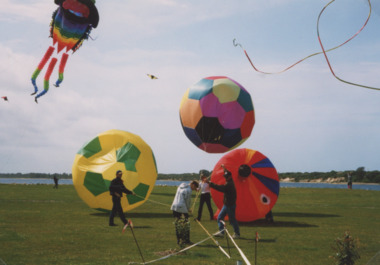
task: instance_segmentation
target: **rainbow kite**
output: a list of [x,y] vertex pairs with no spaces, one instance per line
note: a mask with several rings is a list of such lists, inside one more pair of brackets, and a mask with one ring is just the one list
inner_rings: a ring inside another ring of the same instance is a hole
[[[35,98],[36,103],[38,103],[37,99],[48,92],[50,77],[58,60],[56,57],[52,57],[55,50],[54,46],[57,45],[57,55],[63,50],[58,71],[58,78],[55,84],[57,87],[62,83],[64,76],[64,70],[69,55],[66,53],[70,50],[74,52],[79,49],[85,39],[87,40],[92,29],[97,27],[99,20],[99,15],[96,7],[95,6],[95,0],[54,0],[55,4],[59,5],[58,9],[53,13],[52,18],[50,32],[50,37],[53,38],[53,45],[49,47],[31,78],[32,83],[34,87],[34,91],[31,95],[37,94]],[[44,78],[44,90],[38,93],[38,88],[36,82],[38,76],[52,56]]]

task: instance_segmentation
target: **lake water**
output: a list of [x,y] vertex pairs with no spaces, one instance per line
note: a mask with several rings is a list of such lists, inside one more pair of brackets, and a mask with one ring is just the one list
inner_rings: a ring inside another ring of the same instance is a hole
[[[328,188],[343,189],[347,189],[347,185],[345,184],[318,183],[310,183],[288,182],[280,182],[280,187],[283,188]],[[0,184],[49,184],[53,185],[54,183],[52,179],[15,178],[0,178]],[[353,189],[368,190],[373,190],[380,191],[380,184],[357,184],[353,183]],[[155,184],[156,186],[160,186],[164,185],[169,186],[176,186],[180,185],[183,181],[173,181],[157,180]],[[59,179],[59,185],[73,185],[72,179]]]

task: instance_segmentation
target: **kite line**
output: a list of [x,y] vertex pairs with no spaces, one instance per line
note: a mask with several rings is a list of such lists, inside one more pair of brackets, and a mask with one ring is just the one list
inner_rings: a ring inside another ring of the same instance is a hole
[[141,196],[137,194],[135,196],[145,200],[149,201],[153,203],[159,204],[164,206],[168,206],[171,207],[171,205],[163,203],[149,199]]
[[199,189],[196,194],[196,196],[194,200],[193,204],[190,210],[191,210],[192,214],[194,211],[195,205],[200,193],[201,193],[201,189]]
[[241,256],[247,265],[251,265],[251,264],[243,252],[236,243],[233,238],[230,234],[226,228],[225,230],[227,234],[229,238],[230,237],[231,240],[235,246]]
[[[189,246],[178,251],[165,256],[154,260],[149,261],[145,261],[140,250],[140,254],[143,260],[143,263],[139,262],[130,262],[127,264],[148,264],[163,260],[186,251],[210,239],[212,239],[218,246],[227,257],[230,258],[230,255],[227,254],[219,244],[207,230],[202,226],[198,220],[196,220],[206,232],[209,236],[204,239],[199,241]],[[230,234],[226,228],[222,230],[217,232],[221,233],[225,231],[230,238],[240,255],[243,259],[247,265],[251,265],[251,264],[246,256],[233,239],[233,238]],[[127,223],[123,230],[123,231],[126,229],[129,223]],[[131,225],[129,225],[131,227],[132,233],[133,231]],[[137,240],[136,243],[137,245]]]
[[145,264],[146,264],[144,259],[140,248],[135,235],[134,232],[133,228],[133,224],[131,220],[129,219],[127,223],[126,225],[125,223],[124,229],[123,227],[122,233],[124,233],[125,229],[129,226],[132,232],[133,237],[135,241],[136,245],[138,249],[144,265]]
[[323,51],[311,54],[303,58],[282,70],[275,72],[266,72],[259,69],[254,65],[252,61],[244,47],[233,38],[233,44],[236,48],[238,46],[242,49],[251,65],[254,70],[260,73],[265,74],[277,74],[282,73],[290,69],[309,58],[317,55],[324,54],[326,60],[330,70],[334,77],[340,81],[348,84],[365,88],[371,89],[380,90],[380,88],[371,87],[358,84],[346,81],[340,78],[335,74],[333,70],[330,62],[327,56],[327,52],[329,52],[341,47],[353,39],[364,29],[368,22],[371,16],[372,9],[371,5],[370,0],[367,0],[369,5],[369,13],[366,20],[365,20],[364,24],[354,35],[344,42],[330,49],[326,50],[322,44],[319,32],[319,21],[321,16],[324,11],[331,3],[336,0],[331,0],[328,4],[324,6],[319,15],[317,21],[317,34],[318,40]]
[[131,230],[136,244],[138,248],[139,252],[144,264],[145,264],[145,260],[144,259],[140,248],[136,238],[135,233],[134,235],[133,225],[130,219],[129,221],[130,225],[129,226]]
[[143,263],[135,262],[130,262],[127,264],[148,264],[152,263],[169,258],[170,257],[176,255],[192,248],[212,238],[212,235],[192,245],[182,249],[180,251],[173,253],[172,253],[168,255],[155,260],[148,261]]
[[[229,254],[227,254],[225,250],[221,247],[218,241],[217,241],[212,237],[211,237],[214,242],[223,253],[224,254],[230,259],[231,258]],[[197,222],[206,233],[207,235],[211,236],[211,235],[207,230],[201,223],[198,219],[195,218],[194,220]]]

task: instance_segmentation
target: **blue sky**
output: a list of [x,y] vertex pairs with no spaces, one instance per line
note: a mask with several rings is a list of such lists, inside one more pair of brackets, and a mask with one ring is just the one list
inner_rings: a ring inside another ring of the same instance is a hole
[[[271,160],[279,172],[349,170],[363,166],[368,170],[380,170],[380,92],[348,85],[338,81],[331,74],[323,56],[315,56],[281,75],[261,75],[251,68],[241,49],[232,45],[234,37],[244,46],[258,68],[270,72],[279,71],[311,53],[320,51],[316,30],[317,15],[329,1],[279,0],[253,1],[149,0],[145,1],[97,0],[100,17],[99,26],[90,33],[94,40],[87,40],[75,54],[70,54],[65,73],[64,83],[58,88],[52,86],[47,94],[36,104],[30,94],[33,90],[30,78],[46,50],[53,42],[48,38],[51,15],[56,8],[54,1],[30,0],[1,0],[0,8],[0,96],[8,96],[10,102],[0,102],[0,173],[23,172],[70,173],[75,154],[83,144],[100,133],[110,129],[120,129],[140,135],[153,149],[160,173],[198,172],[200,168],[211,170],[223,154],[208,154],[195,147],[184,135],[179,120],[179,104],[186,89],[204,77],[218,75],[225,75],[239,82],[251,93],[255,109],[256,123],[250,138],[240,147],[258,150]],[[337,75],[343,79],[370,86],[380,87],[378,76],[380,66],[380,0],[372,0],[373,12],[368,25],[353,41],[328,54]],[[364,0],[337,0],[327,8],[320,21],[320,34],[326,49],[335,46],[345,41],[360,29],[368,14],[368,3]],[[157,75],[159,80],[149,80],[147,73]],[[42,88],[43,72],[37,81]]]

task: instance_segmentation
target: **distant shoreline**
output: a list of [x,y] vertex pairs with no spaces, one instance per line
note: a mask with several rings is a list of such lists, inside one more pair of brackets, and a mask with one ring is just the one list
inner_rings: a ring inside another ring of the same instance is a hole
[[[312,179],[308,180],[304,179],[296,182],[294,178],[283,178],[285,179],[280,179],[280,183],[316,183],[337,184],[347,184],[347,181],[342,180],[334,178],[331,178],[324,180],[322,178],[316,179]],[[28,179],[53,179],[51,178],[39,178],[33,177],[35,178],[19,177],[6,177],[0,176],[0,180],[1,178]],[[360,182],[353,182],[353,185],[357,184],[358,185],[380,185],[380,183]],[[157,181],[173,181],[188,182],[192,180],[171,179],[157,179]],[[73,178],[58,178],[61,179],[69,179],[71,180]],[[198,180],[200,179],[196,179],[194,180]]]
[[[280,179],[280,183],[319,183],[338,184],[347,184],[347,182],[345,181],[333,181],[329,180],[315,179],[298,181],[293,180],[293,179],[286,178],[284,179]],[[380,185],[379,183],[375,183],[357,182],[353,182],[353,186],[354,184],[363,185]],[[189,182],[192,180],[183,180],[165,179],[156,179],[159,181],[178,181]],[[197,180],[196,178],[195,180]]]
[[[340,177],[342,178],[330,178],[323,180],[322,178],[306,180],[304,179],[296,182],[294,178],[288,178],[280,179],[280,182],[289,183],[296,183],[294,182],[303,183],[320,183],[339,184],[347,184],[347,182],[344,178]],[[371,183],[357,182],[353,182],[353,184],[364,184],[379,185],[379,183]]]
[[[318,183],[335,184],[347,184],[347,182],[330,182],[322,181],[318,182],[312,181],[297,181],[299,182],[293,181],[279,181],[282,183]],[[379,183],[373,183],[357,182],[353,182],[353,185],[357,184],[358,185],[380,185]]]

